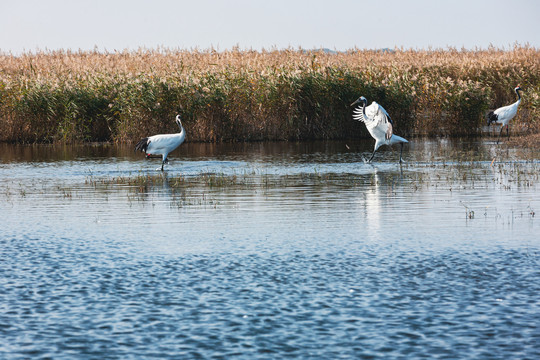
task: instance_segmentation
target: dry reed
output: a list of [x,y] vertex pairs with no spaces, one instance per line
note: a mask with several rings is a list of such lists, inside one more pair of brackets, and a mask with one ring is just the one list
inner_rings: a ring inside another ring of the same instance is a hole
[[513,129],[530,133],[539,132],[540,94],[540,55],[537,49],[526,46],[517,46],[511,50],[494,49],[469,51],[452,49],[427,51],[406,50],[384,51],[351,51],[334,54],[317,51],[285,50],[261,51],[176,51],[166,49],[108,53],[64,51],[29,53],[20,56],[0,55],[0,142],[68,142],[101,141],[131,142],[147,134],[175,131],[174,114],[182,113],[189,141],[236,141],[304,139],[334,139],[367,136],[364,127],[352,121],[350,104],[361,94],[384,105],[396,122],[396,132],[402,135],[480,135],[487,110],[516,101],[513,87],[519,84],[526,91]]

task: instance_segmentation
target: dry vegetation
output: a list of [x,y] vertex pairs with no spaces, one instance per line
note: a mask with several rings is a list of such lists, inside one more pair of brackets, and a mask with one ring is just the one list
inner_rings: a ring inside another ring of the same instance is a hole
[[175,51],[163,49],[148,51],[106,53],[61,51],[19,55],[0,55],[0,141],[17,142],[53,142],[108,141],[131,142],[146,134],[175,131],[174,114],[182,113],[189,141],[232,141],[310,139],[331,139],[366,136],[365,128],[352,120],[349,104],[361,94],[384,105],[396,122],[396,132],[401,135],[479,135],[487,110],[515,102],[514,87],[519,84],[525,91],[520,110],[513,124],[513,130],[523,133],[540,133],[540,52],[536,49],[520,45],[511,50],[494,49],[471,51],[446,50],[428,51],[399,50],[391,51],[352,51],[336,54],[290,50],[262,51]]

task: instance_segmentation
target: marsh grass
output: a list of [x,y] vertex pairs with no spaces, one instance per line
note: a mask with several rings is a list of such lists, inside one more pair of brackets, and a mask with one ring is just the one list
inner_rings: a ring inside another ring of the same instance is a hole
[[494,208],[489,203],[484,205],[472,204],[459,199],[462,191],[519,191],[519,188],[529,189],[538,186],[540,179],[540,169],[537,161],[505,162],[490,163],[471,160],[467,162],[442,163],[421,163],[407,164],[400,170],[378,173],[355,174],[341,173],[320,173],[315,169],[311,172],[292,175],[271,175],[258,170],[236,174],[216,173],[203,173],[187,176],[168,176],[164,174],[138,174],[130,176],[96,178],[89,176],[86,183],[101,191],[108,192],[126,191],[130,202],[135,200],[143,204],[155,201],[167,201],[172,208],[182,208],[192,206],[206,206],[217,207],[222,205],[223,194],[248,193],[267,196],[285,191],[290,196],[306,197],[306,193],[345,191],[364,192],[376,191],[383,197],[410,196],[427,191],[439,193],[443,199],[455,199],[465,209],[465,220],[470,221],[483,217],[501,220],[502,216],[535,218],[535,209],[530,206],[513,209]]
[[[477,221],[482,218],[500,221],[519,217],[534,219],[537,209],[525,203],[512,209],[492,206],[493,192],[533,191],[540,182],[540,163],[534,159],[515,161],[478,161],[475,154],[465,151],[461,161],[441,162],[405,163],[403,167],[381,172],[351,173],[319,172],[316,167],[311,171],[295,174],[267,174],[264,168],[253,168],[239,173],[216,173],[204,172],[188,175],[153,172],[139,172],[116,176],[97,176],[91,173],[86,176],[84,183],[56,183],[50,186],[31,184],[22,185],[7,181],[0,186],[0,194],[5,202],[10,203],[35,201],[36,197],[50,197],[69,202],[85,201],[90,198],[102,201],[126,201],[130,206],[154,206],[158,203],[167,205],[174,209],[195,206],[209,207],[238,206],[247,193],[251,197],[284,196],[301,199],[312,196],[317,200],[321,194],[335,194],[349,191],[357,194],[377,192],[378,196],[391,200],[397,196],[414,198],[426,192],[434,195],[433,199],[457,202],[464,209],[466,221]],[[472,191],[489,194],[484,202],[471,202],[461,195]],[[226,200],[239,194],[241,198],[232,202]]]
[[512,130],[523,132],[539,132],[540,92],[539,50],[525,46],[517,46],[511,50],[490,49],[473,51],[441,50],[426,51],[400,50],[389,52],[355,50],[336,54],[296,50],[254,51],[197,51],[148,50],[109,53],[64,51],[27,53],[20,56],[0,55],[0,141],[28,143],[43,142],[77,142],[100,141],[133,142],[148,134],[178,131],[173,120],[176,113],[182,113],[189,141],[240,141],[330,139],[364,137],[369,136],[362,125],[351,120],[350,103],[360,95],[383,104],[395,120],[397,133],[401,135],[480,135],[486,111],[515,101],[514,87],[519,83],[525,91],[524,99]]
[[496,187],[501,190],[510,190],[515,187],[535,187],[540,181],[540,168],[538,162],[533,160],[520,162],[477,162],[471,154],[471,160],[451,163],[417,163],[405,164],[399,171],[376,174],[320,173],[315,169],[311,172],[289,175],[266,174],[263,170],[255,170],[232,174],[203,172],[197,175],[186,176],[182,175],[170,176],[163,174],[142,173],[117,177],[100,177],[88,176],[85,183],[97,189],[107,190],[125,188],[137,193],[166,192],[171,193],[197,189],[217,191],[282,189],[287,188],[300,189],[318,186],[343,189],[370,186],[387,187],[391,188],[404,187],[416,192],[430,186],[450,191],[468,189],[486,189]]

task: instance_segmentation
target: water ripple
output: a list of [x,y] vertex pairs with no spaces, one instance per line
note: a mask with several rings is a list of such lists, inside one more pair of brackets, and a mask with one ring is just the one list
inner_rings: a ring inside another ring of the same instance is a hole
[[449,251],[420,253],[412,251],[389,259],[377,246],[353,253],[238,255],[231,254],[219,256],[190,255],[176,258],[135,256],[124,254],[95,252],[95,244],[86,246],[72,239],[60,239],[40,247],[27,245],[41,241],[23,238],[4,245],[3,257],[20,266],[14,268],[3,265],[0,270],[4,292],[0,297],[3,305],[0,333],[7,342],[1,349],[5,355],[12,353],[40,357],[59,352],[68,357],[74,354],[96,356],[105,351],[112,357],[122,357],[136,350],[140,356],[183,357],[226,357],[234,355],[249,358],[269,355],[288,354],[299,357],[352,357],[379,354],[391,356],[438,357],[482,357],[493,351],[500,357],[514,356],[535,357],[538,353],[537,347],[540,304],[537,300],[539,268],[522,260],[526,255],[519,251],[499,249],[484,254]]
[[[156,166],[129,153],[86,155],[80,149],[59,158],[47,154],[21,159],[17,152],[0,163],[0,212],[0,358],[64,359],[81,358],[237,358],[241,359],[296,358],[461,358],[540,358],[540,301],[540,244],[538,240],[538,160],[512,160],[492,164],[491,145],[472,145],[479,152],[453,154],[428,142],[417,147],[403,167],[384,158],[392,153],[381,153],[381,161],[372,165],[357,162],[362,151],[346,152],[343,146],[318,148],[313,144],[294,151],[273,146],[270,151],[239,151],[218,155],[195,154],[175,162],[167,175],[152,171]],[[213,186],[204,182],[210,176],[241,179],[226,186]],[[155,180],[141,185],[124,180],[147,176]]]

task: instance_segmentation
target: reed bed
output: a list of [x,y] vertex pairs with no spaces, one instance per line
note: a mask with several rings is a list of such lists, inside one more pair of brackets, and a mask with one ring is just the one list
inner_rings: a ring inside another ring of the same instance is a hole
[[165,49],[107,53],[62,51],[29,53],[18,56],[0,53],[0,141],[25,143],[48,142],[78,142],[99,141],[132,142],[149,134],[178,131],[173,117],[178,113],[182,114],[189,141],[238,141],[338,139],[368,136],[364,126],[352,121],[350,104],[361,94],[384,105],[395,121],[395,131],[403,136],[422,135],[476,136],[482,134],[486,111],[515,101],[514,87],[519,84],[526,91],[512,129],[527,133],[540,133],[540,54],[537,49],[526,46],[517,46],[510,50],[492,49],[471,51],[459,50],[437,50],[351,51],[339,53],[327,53],[322,51],[282,50],[259,51],[171,50]]

